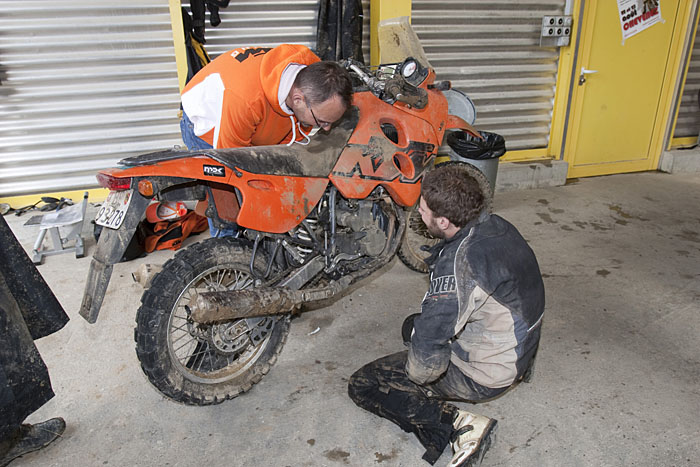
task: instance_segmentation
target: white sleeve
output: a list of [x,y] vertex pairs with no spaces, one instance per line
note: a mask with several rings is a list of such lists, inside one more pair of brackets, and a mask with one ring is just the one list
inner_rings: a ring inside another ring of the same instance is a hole
[[214,127],[213,145],[216,149],[218,140],[222,115],[224,93],[225,89],[223,82],[219,73],[215,73],[208,76],[201,82],[196,85],[182,95],[181,100],[183,109],[194,126],[194,134],[200,136],[208,132]]

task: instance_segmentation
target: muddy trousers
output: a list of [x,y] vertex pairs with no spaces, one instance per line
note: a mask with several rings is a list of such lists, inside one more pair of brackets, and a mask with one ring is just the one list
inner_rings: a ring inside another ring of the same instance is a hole
[[508,388],[491,389],[481,386],[467,378],[451,364],[443,376],[431,384],[419,385],[411,381],[406,374],[405,369],[407,350],[381,358],[362,367],[351,376],[348,387],[349,396],[359,407],[391,421],[407,432],[414,433],[426,450],[422,458],[432,465],[436,462],[449,442],[453,429],[453,421],[458,408],[446,401],[476,402],[494,397]]
[[[19,433],[19,428],[24,419],[54,396],[47,369],[35,345],[23,318],[14,302],[10,303],[2,300],[4,294],[0,291],[0,460],[15,441]],[[0,290],[4,285],[4,280],[0,276]]]

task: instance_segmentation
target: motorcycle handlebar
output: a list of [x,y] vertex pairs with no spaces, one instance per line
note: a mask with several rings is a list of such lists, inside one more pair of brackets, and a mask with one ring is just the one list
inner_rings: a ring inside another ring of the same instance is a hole
[[[409,83],[399,72],[386,80],[386,76],[383,79],[373,76],[365,70],[364,65],[352,59],[346,59],[344,63],[345,68],[354,73],[361,79],[364,84],[368,86],[373,93],[384,100],[391,99],[401,102],[416,108],[423,108],[427,105],[428,97],[426,91],[413,84]],[[429,85],[431,89],[445,90],[451,87],[449,80]]]

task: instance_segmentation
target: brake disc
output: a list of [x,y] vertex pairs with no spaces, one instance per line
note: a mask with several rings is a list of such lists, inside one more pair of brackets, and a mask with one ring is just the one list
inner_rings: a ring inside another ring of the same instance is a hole
[[226,323],[211,325],[207,334],[207,339],[216,351],[223,354],[232,354],[241,352],[249,345],[254,345],[263,340],[266,334],[266,330],[265,321],[269,319],[265,317],[242,319]]

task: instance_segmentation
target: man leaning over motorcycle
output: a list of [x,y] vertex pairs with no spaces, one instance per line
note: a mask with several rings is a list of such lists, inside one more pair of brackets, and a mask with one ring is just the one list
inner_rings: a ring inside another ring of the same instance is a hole
[[[330,130],[332,124],[341,118],[352,102],[352,82],[347,71],[335,62],[321,61],[310,49],[301,45],[283,44],[273,48],[245,47],[224,53],[208,64],[193,77],[183,90],[181,130],[183,141],[190,150],[288,144],[307,144],[315,129]],[[216,230],[209,222],[213,237],[234,234],[234,229]]]

